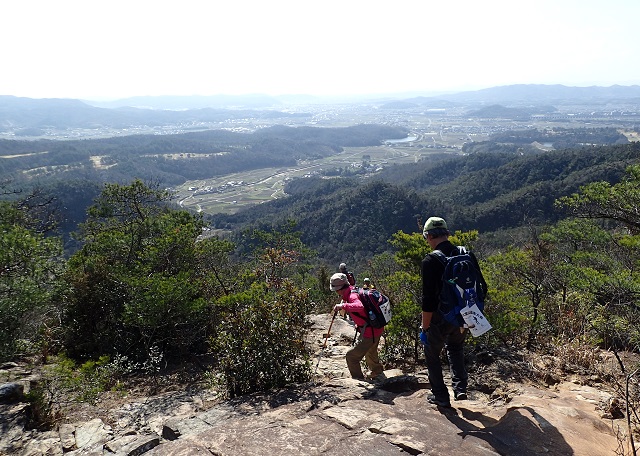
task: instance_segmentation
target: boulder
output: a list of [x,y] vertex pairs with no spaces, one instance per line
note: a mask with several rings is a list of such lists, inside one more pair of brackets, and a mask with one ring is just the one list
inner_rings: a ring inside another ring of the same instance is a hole
[[84,423],[77,425],[75,429],[75,439],[77,448],[80,449],[89,448],[97,446],[101,446],[106,442],[112,438],[112,432],[110,426],[104,424],[102,420],[97,418]]
[[24,401],[25,398],[24,393],[24,385],[20,383],[13,382],[0,385],[0,404],[9,404]]
[[119,456],[138,456],[143,454],[155,447],[160,443],[160,437],[156,435],[126,435],[110,441],[105,444],[104,449]]

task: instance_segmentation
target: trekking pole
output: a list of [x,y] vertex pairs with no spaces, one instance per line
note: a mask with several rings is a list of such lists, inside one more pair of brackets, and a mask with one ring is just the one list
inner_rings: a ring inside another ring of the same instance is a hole
[[314,376],[316,375],[319,367],[320,361],[326,347],[327,343],[333,323],[339,311],[335,311],[331,320],[329,328],[325,336],[325,339],[319,355],[318,360],[314,374]]

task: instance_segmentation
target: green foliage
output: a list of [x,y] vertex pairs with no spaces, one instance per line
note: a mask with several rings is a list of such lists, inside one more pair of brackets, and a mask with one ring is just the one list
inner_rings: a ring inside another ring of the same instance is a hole
[[64,303],[63,325],[65,334],[64,346],[71,357],[75,359],[86,359],[103,354],[122,352],[126,354],[126,347],[133,341],[123,324],[121,316],[129,291],[112,268],[108,260],[99,256],[80,253],[70,259],[68,270],[65,274],[65,280],[70,287]]
[[153,228],[145,223],[153,222],[155,217],[168,210],[165,203],[171,198],[167,191],[159,189],[152,184],[147,185],[140,180],[136,180],[127,186],[116,184],[105,184],[102,192],[93,205],[88,210],[89,219],[81,227],[85,240],[90,241],[101,233],[120,232],[127,234],[133,238],[132,248],[139,247],[134,241],[145,238],[146,230]]
[[221,313],[218,329],[211,338],[210,343],[218,363],[217,369],[219,386],[231,397],[284,386],[290,383],[307,381],[310,377],[310,358],[305,345],[305,338],[307,325],[306,318],[309,308],[308,293],[285,280],[279,290],[269,289],[266,284],[256,283],[246,290],[222,298],[215,304]]
[[[571,332],[573,338],[585,334],[607,347],[615,347],[628,349],[633,347],[632,340],[638,337],[637,323],[640,316],[640,309],[637,304],[637,299],[640,294],[640,277],[636,269],[640,262],[640,251],[637,236],[607,232],[593,220],[575,219],[565,221],[552,228],[544,238],[552,242],[554,265],[553,270],[559,297],[558,301],[561,314],[557,318],[558,325],[570,321],[578,328],[582,328],[583,333]],[[577,296],[581,298],[573,303],[572,298]]]
[[421,310],[420,303],[421,281],[420,276],[403,271],[399,271],[384,279],[384,290],[389,296],[392,306],[393,316],[390,324],[386,326],[384,335],[385,341],[383,355],[384,361],[388,363],[401,363],[406,365],[409,361],[418,362],[419,351],[419,343],[417,339],[418,329],[421,323]]
[[535,282],[528,283],[529,291],[526,287],[527,283],[527,276],[521,276],[517,271],[527,268],[529,257],[524,251],[513,249],[504,253],[492,256],[482,263],[481,266],[489,291],[485,304],[485,312],[493,329],[485,337],[490,345],[493,341],[514,347],[522,347],[527,341],[533,325],[533,305],[531,299],[536,296],[537,286]]
[[174,275],[154,274],[145,277],[135,276],[128,278],[127,287],[130,295],[124,305],[121,317],[123,326],[138,336],[139,342],[147,352],[152,346],[157,346],[185,351],[206,340],[207,326],[207,303],[200,295],[200,291],[189,272],[181,271]]
[[147,373],[156,373],[160,362],[176,356],[184,357],[211,349],[221,387],[231,396],[279,386],[309,378],[308,354],[305,347],[306,316],[311,308],[308,290],[295,285],[292,278],[305,279],[308,268],[300,262],[309,253],[291,223],[275,231],[252,230],[246,233],[245,243],[255,249],[241,264],[230,259],[235,247],[231,242],[214,238],[201,239],[202,223],[200,218],[182,211],[169,210],[163,203],[168,194],[136,181],[128,187],[109,185],[89,212],[89,219],[83,227],[84,247],[70,259],[66,278],[70,286],[65,315],[66,349],[74,359],[92,359],[102,354],[131,357],[133,365]]
[[89,212],[89,219],[83,227],[84,247],[70,259],[66,276],[70,287],[64,318],[66,333],[66,347],[70,355],[78,359],[94,358],[103,354],[126,354],[141,360],[148,359],[151,347],[160,347],[162,351],[174,355],[182,355],[206,343],[208,326],[207,306],[203,286],[208,283],[208,276],[197,261],[213,253],[215,241],[207,240],[196,248],[196,242],[202,226],[201,219],[184,211],[171,211],[163,204],[168,197],[167,192],[151,188],[138,180],[128,186],[108,185]]
[[254,250],[255,273],[257,277],[263,278],[269,286],[279,288],[285,277],[292,277],[306,269],[300,262],[312,252],[301,241],[299,232],[295,231],[296,224],[293,220],[288,220],[281,225],[268,230],[253,229],[245,232],[249,242],[246,242],[246,247],[253,246]]
[[[630,347],[629,343],[635,332],[632,325],[622,327],[620,321],[636,321],[628,315],[618,320],[611,311],[621,299],[632,299],[638,284],[632,276],[619,269],[624,255],[616,253],[616,246],[609,234],[592,223],[574,220],[564,222],[536,237],[526,246],[495,254],[480,263],[489,288],[485,311],[494,329],[481,338],[485,344],[503,344],[508,346],[533,348],[534,344],[545,346],[550,337],[560,336],[570,338],[587,336],[608,346],[613,345]],[[418,355],[414,345],[419,320],[420,304],[419,272],[420,262],[430,248],[418,233],[408,234],[398,232],[389,241],[398,249],[394,257],[402,272],[390,275],[385,278],[394,306],[394,321],[388,331],[388,353],[400,359]],[[455,244],[471,246],[477,241],[478,232],[457,232],[450,239]],[[600,302],[608,309],[608,320],[599,319]],[[626,338],[612,338],[611,334],[626,334]],[[627,238],[621,238],[620,242],[631,244]],[[610,334],[605,343],[604,334]]]
[[529,244],[519,248],[513,247],[503,252],[493,254],[480,264],[489,287],[485,311],[494,329],[482,338],[487,344],[500,343],[508,346],[532,348],[536,345],[543,347],[551,343],[551,338],[556,337],[571,340],[578,338],[599,343],[606,347],[633,348],[631,340],[637,340],[638,307],[635,303],[640,289],[636,270],[640,260],[637,239],[627,236],[614,237],[593,222],[585,220],[567,219],[538,235],[533,229]]
[[490,290],[486,311],[494,329],[489,335],[511,346],[551,346],[553,338],[588,341],[609,348],[634,350],[640,316],[637,298],[640,294],[640,277],[636,271],[640,261],[637,237],[610,233],[592,220],[578,219],[565,219],[538,236],[534,235],[527,246],[492,255],[485,263],[483,268]]
[[[433,250],[426,241],[421,233],[413,233],[407,234],[400,231],[392,235],[389,243],[396,248],[395,258],[400,267],[411,271],[420,275],[422,259]],[[457,230],[450,236],[449,240],[456,245],[463,245],[472,250],[474,244],[478,238],[478,231],[475,230],[464,232]]]
[[30,228],[33,224],[28,215],[19,210],[16,203],[0,202],[0,328],[0,360],[10,358],[16,351],[20,340],[27,345],[39,343],[41,332],[55,317],[56,310],[53,304],[52,299],[58,287],[58,278],[61,267],[60,257],[61,247],[59,239],[54,237],[46,237]]
[[408,234],[400,231],[393,234],[389,242],[396,249],[395,258],[399,266],[410,271],[414,274],[420,274],[421,263],[425,256],[432,250],[421,233],[412,233]]
[[301,179],[302,183],[291,185],[293,193],[288,197],[260,205],[233,215],[217,214],[211,218],[215,227],[236,228],[236,233],[245,232],[247,227],[270,231],[286,225],[295,213],[296,227],[304,244],[314,249],[321,260],[327,263],[344,261],[348,264],[365,264],[372,256],[389,250],[388,238],[399,230],[409,232],[417,228],[416,220],[426,204],[423,198],[404,188],[378,181],[370,181],[361,186],[356,180],[336,179]]
[[113,369],[108,356],[103,356],[96,360],[89,360],[78,366],[74,361],[67,358],[61,357],[53,364],[49,365],[45,375],[47,376],[50,382],[56,383],[56,388],[64,390],[64,396],[67,400],[71,399],[78,402],[85,402],[94,403],[100,392],[110,389],[118,384],[118,373]]
[[233,397],[253,392],[284,386],[289,383],[307,381],[310,377],[310,357],[305,341],[308,329],[307,316],[312,307],[308,288],[297,284],[289,277],[295,277],[299,271],[299,264],[308,251],[301,242],[298,233],[294,231],[295,225],[290,223],[278,231],[252,230],[246,234],[254,244],[253,263],[253,277],[246,276],[248,285],[219,298],[214,303],[216,327],[209,340],[210,346],[216,361],[217,384],[227,396]]
[[559,199],[557,203],[560,207],[568,208],[574,216],[592,219],[603,219],[612,220],[620,223],[636,234],[640,233],[640,216],[637,209],[640,204],[640,164],[627,167],[627,175],[625,179],[615,184],[603,181],[590,183],[580,188],[580,192]]
[[96,360],[90,360],[78,365],[72,360],[63,356],[54,357],[43,369],[41,378],[32,386],[27,398],[29,405],[29,427],[49,430],[63,416],[68,406],[73,403],[84,403],[95,404],[101,392],[108,391],[116,391],[122,387],[122,379],[130,370],[130,366],[122,359],[110,360],[109,356],[103,356]]
[[232,260],[231,255],[235,248],[234,244],[227,240],[211,237],[196,243],[194,252],[195,258],[195,272],[196,276],[194,280],[200,281],[203,294],[207,299],[215,299],[222,296],[230,294],[233,289],[239,286],[240,270],[242,265]]

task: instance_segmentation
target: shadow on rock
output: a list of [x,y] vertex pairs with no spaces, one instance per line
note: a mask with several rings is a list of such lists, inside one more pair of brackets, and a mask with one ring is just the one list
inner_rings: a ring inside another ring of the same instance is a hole
[[[574,455],[574,451],[555,427],[531,407],[513,407],[508,409],[506,414],[498,420],[478,412],[463,408],[452,409],[442,414],[459,429],[461,437],[472,436],[484,440],[501,455],[537,456],[541,454],[563,456]],[[473,422],[479,422],[480,426],[474,424]]]

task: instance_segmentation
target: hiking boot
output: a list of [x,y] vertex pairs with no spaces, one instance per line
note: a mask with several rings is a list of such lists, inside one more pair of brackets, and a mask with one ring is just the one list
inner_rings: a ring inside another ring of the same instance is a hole
[[432,394],[431,394],[427,396],[427,401],[432,404],[442,407],[451,407],[451,405],[449,399],[442,399],[436,398],[436,396]]
[[386,378],[383,372],[375,375],[373,373],[369,373],[371,374],[366,375],[366,379],[376,382],[379,382],[385,379]]
[[462,391],[455,393],[454,398],[456,401],[465,400],[469,399],[468,398],[467,393]]

